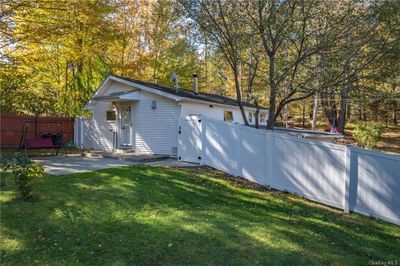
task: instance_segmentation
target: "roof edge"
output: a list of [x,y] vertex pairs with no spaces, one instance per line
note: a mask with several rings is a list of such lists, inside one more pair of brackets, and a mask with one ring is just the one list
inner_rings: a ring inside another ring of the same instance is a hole
[[[131,78],[127,77],[123,77],[112,74],[110,75],[112,77],[129,82],[143,86],[145,86],[150,89],[165,93],[166,94],[178,97],[178,96],[168,92],[161,91],[158,89],[150,87],[152,85],[162,87],[160,88],[174,89],[174,88],[167,86],[156,84],[152,84],[149,82],[141,81],[137,80],[135,83],[135,80]],[[183,96],[179,96],[180,100],[182,99],[195,100],[200,102],[218,104],[224,106],[239,107],[238,103],[235,104],[235,105],[227,103],[222,103],[215,101],[210,100],[210,101],[198,99],[194,99],[190,97]],[[256,110],[257,109],[255,105],[245,102],[242,101],[243,107],[248,109],[252,109]],[[186,93],[189,93],[193,91],[188,89],[183,88],[179,88]],[[210,93],[205,93],[203,94],[213,95],[211,96],[221,97],[221,96],[216,94]],[[267,108],[262,106],[258,106],[260,110],[270,110]],[[228,99],[232,100],[237,102],[237,100],[233,98],[222,96]],[[246,106],[246,105],[250,105],[251,106]],[[145,83],[143,84],[139,84],[141,83]]]

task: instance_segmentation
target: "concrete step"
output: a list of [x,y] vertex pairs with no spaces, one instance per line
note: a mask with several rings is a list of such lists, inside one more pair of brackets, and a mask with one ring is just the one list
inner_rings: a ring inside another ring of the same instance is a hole
[[140,154],[132,152],[122,153],[118,153],[99,151],[90,151],[88,152],[82,152],[82,156],[90,158],[106,158],[110,159],[123,160],[140,163],[150,162],[154,162],[166,159],[170,157],[166,155],[150,154]]
[[140,163],[151,162],[163,160],[169,158],[169,156],[163,155],[159,155],[139,154],[134,154],[136,155],[128,154],[106,154],[102,157],[112,159],[123,160]]
[[85,151],[81,153],[81,156],[89,158],[103,158],[103,156],[101,152],[97,151]]

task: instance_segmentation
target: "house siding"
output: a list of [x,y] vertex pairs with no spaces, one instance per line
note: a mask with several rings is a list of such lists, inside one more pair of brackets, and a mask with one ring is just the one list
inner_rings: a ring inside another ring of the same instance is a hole
[[98,102],[94,108],[93,113],[91,134],[93,134],[92,139],[92,148],[96,150],[104,150],[109,151],[113,149],[113,131],[116,131],[116,121],[106,121],[106,110],[115,110],[111,103],[107,102]]
[[[92,117],[90,134],[92,134],[91,139],[91,148],[97,150],[102,150],[111,151],[113,148],[113,134],[117,129],[117,121],[106,121],[106,111],[115,109],[111,102],[101,101],[97,101],[93,109],[93,115]],[[115,82],[111,82],[108,87],[104,92],[110,93],[123,91],[132,89],[131,87],[126,85]]]
[[[181,114],[182,116],[195,115],[201,115],[215,119],[220,120],[224,120],[224,111],[231,111],[233,115],[233,122],[235,122],[243,124],[244,122],[239,108],[235,107],[223,106],[217,105],[210,103],[204,103],[182,102],[182,109]],[[254,110],[245,108],[246,117],[249,118],[249,112]],[[260,122],[260,125],[266,125],[266,122],[262,122]],[[254,117],[250,124],[255,124]],[[210,107],[211,104],[214,107]],[[265,119],[266,121],[267,115]],[[268,113],[264,112],[266,114]]]
[[107,92],[107,94],[112,93],[124,91],[128,90],[132,90],[133,89],[132,86],[131,86],[114,81],[112,81],[109,86],[107,90],[104,92]]
[[[142,153],[146,153],[163,154],[173,156],[177,154],[172,150],[177,147],[178,133],[178,124],[180,112],[180,107],[178,102],[167,98],[143,91],[141,90],[140,101],[133,105],[132,112],[132,120],[134,135],[135,151]],[[151,106],[153,101],[156,101],[156,108],[153,110]]]

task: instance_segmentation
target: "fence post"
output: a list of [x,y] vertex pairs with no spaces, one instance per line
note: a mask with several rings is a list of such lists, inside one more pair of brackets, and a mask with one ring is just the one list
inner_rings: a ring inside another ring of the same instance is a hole
[[200,149],[200,157],[201,157],[200,161],[200,165],[204,165],[206,153],[205,151],[206,149],[206,143],[207,139],[205,136],[206,132],[205,131],[205,123],[207,123],[207,121],[205,118],[205,117],[200,116],[201,123],[200,128]]
[[242,171],[241,152],[241,141],[242,143],[241,134],[241,125],[238,123],[236,123],[234,127],[237,140],[236,140],[234,145],[235,153],[235,159],[236,165],[235,174],[236,176],[240,176],[242,175]]
[[73,140],[75,144],[76,148],[78,148],[80,143],[79,142],[78,136],[79,126],[79,117],[75,117],[74,120],[74,125],[73,136]]
[[38,138],[38,116],[36,113],[35,118],[35,139]]
[[79,117],[79,125],[78,123],[79,128],[78,133],[79,131],[79,137],[78,137],[80,141],[79,142],[79,148],[82,149],[83,149],[84,145],[84,121],[83,117]]
[[271,161],[273,157],[272,152],[272,143],[273,137],[271,132],[266,132],[265,137],[265,157],[264,161],[265,165],[265,180],[266,184],[264,185],[269,185],[271,184],[272,172],[272,161]]
[[344,183],[344,212],[348,213],[349,211],[350,191],[351,170],[351,165],[352,149],[352,145],[346,145],[345,148],[345,164]]

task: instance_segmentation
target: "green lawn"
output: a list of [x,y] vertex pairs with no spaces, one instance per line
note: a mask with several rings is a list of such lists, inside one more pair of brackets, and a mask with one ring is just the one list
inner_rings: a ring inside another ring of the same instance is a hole
[[[27,153],[28,157],[36,157],[55,156],[56,154],[56,149],[30,149],[32,150],[27,150]],[[17,149],[11,148],[1,148],[0,153],[2,156],[6,154],[15,154],[17,151]],[[73,148],[67,148],[67,154],[70,155],[79,155],[83,152],[82,151],[81,149]],[[60,149],[59,151],[59,155],[61,156],[65,155],[65,153],[64,149]],[[21,148],[21,154],[25,154],[25,150]]]
[[143,264],[196,265],[241,265],[294,264],[299,265],[322,264],[347,265],[357,264],[368,265],[369,261],[380,261],[397,260],[400,264],[400,227],[356,214],[348,214],[283,193],[270,191],[255,187],[248,182],[226,178],[222,174],[198,170],[168,169],[146,166],[137,166],[110,169],[64,176],[47,176],[36,187],[34,193],[40,197],[36,202],[23,202],[13,199],[16,195],[10,179],[1,194],[1,263],[17,265],[53,265],[57,264],[122,265]]

